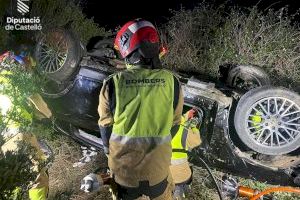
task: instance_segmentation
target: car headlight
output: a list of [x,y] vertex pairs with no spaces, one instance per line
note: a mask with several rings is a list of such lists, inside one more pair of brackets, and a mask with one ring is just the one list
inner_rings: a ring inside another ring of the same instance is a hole
[[2,115],[6,115],[7,113],[10,109],[12,107],[12,103],[10,99],[7,95],[1,95],[0,93],[0,111]]

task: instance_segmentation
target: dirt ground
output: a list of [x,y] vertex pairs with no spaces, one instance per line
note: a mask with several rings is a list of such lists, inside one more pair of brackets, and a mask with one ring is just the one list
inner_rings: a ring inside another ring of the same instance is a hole
[[55,159],[52,165],[49,170],[50,183],[49,196],[49,200],[93,200],[91,199],[99,200],[106,200],[110,199],[110,194],[108,188],[104,188],[100,191],[96,193],[87,194],[80,190],[80,182],[82,178],[97,169],[97,167],[105,166],[105,162],[106,158],[104,154],[99,153],[92,162],[88,163],[82,167],[73,167],[73,163],[78,162],[81,157],[82,157],[81,152],[80,145],[67,138],[63,137],[63,141],[56,141],[53,145],[55,149]]
[[[111,200],[111,196],[108,187],[103,187],[100,191],[89,194],[80,190],[80,181],[83,177],[97,169],[98,167],[105,168],[106,164],[106,156],[101,152],[96,156],[95,156],[93,160],[82,167],[73,167],[74,163],[79,161],[82,156],[80,145],[65,137],[62,137],[50,144],[54,150],[55,155],[55,159],[49,170],[50,184],[49,199],[52,200]],[[193,178],[192,191],[186,200],[218,200],[219,198],[210,178],[205,169],[193,166],[194,175]],[[266,184],[246,179],[239,180],[245,185],[248,185],[259,189],[269,187]],[[300,200],[299,196],[288,194],[278,194],[272,200]],[[213,172],[216,177],[220,177],[223,173],[213,170]],[[239,200],[244,200],[246,199],[239,198]]]

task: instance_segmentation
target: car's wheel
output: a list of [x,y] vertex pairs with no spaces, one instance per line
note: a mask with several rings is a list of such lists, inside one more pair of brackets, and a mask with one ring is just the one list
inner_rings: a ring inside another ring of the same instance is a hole
[[270,85],[270,80],[268,74],[262,69],[256,66],[250,65],[237,65],[239,66],[235,66],[229,70],[228,75],[226,80],[226,84],[231,87],[245,91],[248,91],[259,86]]
[[290,91],[287,89],[279,87],[268,86],[264,86],[249,91],[241,97],[236,109],[234,119],[234,123],[236,131],[243,143],[253,150],[263,154],[274,155],[279,155],[288,153],[293,151],[300,147],[300,96],[294,92]]
[[37,60],[38,65],[38,69],[41,73],[46,75],[46,77],[59,83],[70,79],[74,73],[77,69],[77,68],[82,56],[82,48],[80,42],[74,34],[70,31],[63,29],[54,29],[42,36],[38,43],[36,47],[35,56]]

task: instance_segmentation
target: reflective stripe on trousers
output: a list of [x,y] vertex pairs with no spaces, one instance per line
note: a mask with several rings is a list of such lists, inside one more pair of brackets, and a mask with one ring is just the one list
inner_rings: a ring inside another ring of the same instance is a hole
[[171,161],[171,165],[177,165],[182,164],[188,162],[188,159],[186,158],[181,158],[179,159],[172,159]]

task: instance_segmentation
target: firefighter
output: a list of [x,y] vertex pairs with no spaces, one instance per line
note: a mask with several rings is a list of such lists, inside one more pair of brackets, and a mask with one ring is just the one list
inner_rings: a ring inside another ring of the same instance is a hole
[[[115,182],[117,190],[112,193],[118,199],[123,199],[130,200],[142,198],[160,200],[168,200],[172,199],[173,184],[169,168],[171,161],[171,155],[172,151],[171,142],[172,133],[175,135],[179,127],[182,113],[183,99],[180,83],[176,76],[171,72],[164,69],[156,69],[160,67],[159,54],[159,38],[158,33],[153,24],[142,19],[136,19],[125,24],[118,33],[115,40],[115,47],[125,59],[127,70],[117,73],[107,78],[104,82],[100,93],[98,110],[100,115],[99,124],[105,152],[108,156],[108,164]],[[84,180],[96,181],[96,177],[91,174]],[[98,184],[90,184],[91,189]],[[89,190],[86,184],[82,189]]]
[[[50,155],[48,149],[42,147],[40,142],[37,140],[36,136],[30,133],[21,132],[19,125],[19,123],[7,118],[5,122],[7,125],[6,129],[0,133],[4,136],[5,142],[1,149],[2,152],[12,151],[16,151],[18,148],[18,144],[20,141],[24,142],[29,145],[35,150],[32,156],[32,162],[34,163],[33,170],[39,173],[33,183],[29,187],[29,196],[30,200],[45,200],[47,196],[48,192],[49,184],[49,179],[47,171],[47,167],[40,167],[40,163],[45,163],[48,159]],[[0,70],[0,97],[2,104],[0,106],[1,113],[5,118],[11,107],[13,106],[10,99],[7,95],[1,94],[1,90],[11,87],[9,78],[7,77],[13,73],[8,70]],[[28,101],[36,110],[36,116],[40,119],[46,118],[50,118],[52,114],[47,105],[39,94],[34,94],[28,97]],[[5,58],[1,58],[1,60],[7,63],[7,67],[13,64],[19,65],[20,69],[24,67],[21,63],[14,59],[15,56],[11,57],[12,53],[6,53]],[[21,117],[30,120],[32,116],[26,110],[22,109],[17,109]],[[18,188],[15,189],[18,191]],[[8,59],[5,61],[3,60]]]
[[181,117],[181,122],[180,127],[178,131],[172,140],[172,156],[170,169],[175,186],[175,189],[173,193],[173,199],[182,199],[186,197],[190,190],[190,185],[192,181],[192,171],[189,165],[187,151],[192,149],[200,145],[201,143],[200,133],[199,129],[201,124],[202,119],[202,115],[197,109],[193,108],[193,109],[189,110],[185,115]]

